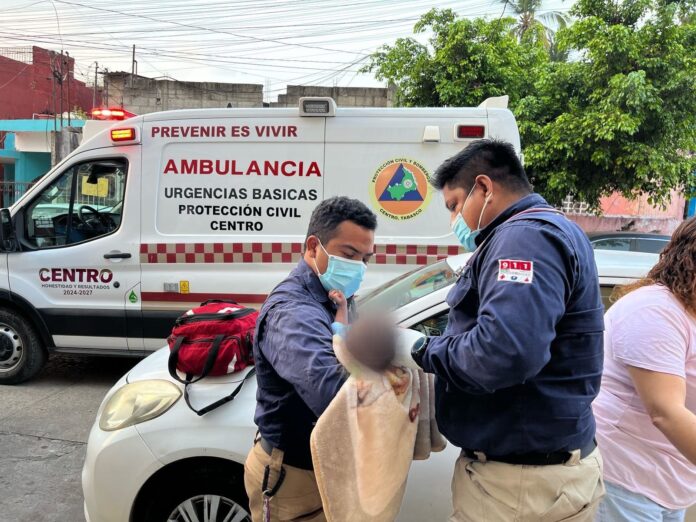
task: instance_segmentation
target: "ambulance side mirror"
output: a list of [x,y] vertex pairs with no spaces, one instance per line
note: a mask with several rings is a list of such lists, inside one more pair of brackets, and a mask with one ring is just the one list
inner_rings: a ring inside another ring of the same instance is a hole
[[0,211],[0,251],[7,252],[11,252],[16,250],[16,243],[15,232],[9,210],[3,207]]

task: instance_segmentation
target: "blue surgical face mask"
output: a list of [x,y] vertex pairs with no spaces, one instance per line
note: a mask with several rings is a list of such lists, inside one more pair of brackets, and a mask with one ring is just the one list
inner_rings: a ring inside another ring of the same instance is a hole
[[490,198],[493,195],[491,191],[486,198],[480,214],[477,226],[477,229],[472,231],[463,218],[462,213],[468,201],[476,187],[475,185],[469,193],[462,207],[454,220],[452,221],[451,226],[453,232],[461,244],[467,252],[474,252],[477,247],[475,240],[481,231],[480,226],[483,214]]
[[329,258],[327,269],[323,274],[319,274],[319,270],[315,258],[314,262],[320,281],[327,292],[334,290],[339,290],[348,298],[352,297],[361,285],[366,271],[366,265],[361,261],[355,261],[329,254],[319,241],[321,247]]

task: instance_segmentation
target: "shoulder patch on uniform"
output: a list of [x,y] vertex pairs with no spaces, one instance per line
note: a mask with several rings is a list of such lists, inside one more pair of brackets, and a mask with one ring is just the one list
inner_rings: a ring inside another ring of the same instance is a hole
[[499,262],[499,270],[497,280],[500,282],[511,282],[516,283],[531,284],[533,279],[533,261],[502,259]]

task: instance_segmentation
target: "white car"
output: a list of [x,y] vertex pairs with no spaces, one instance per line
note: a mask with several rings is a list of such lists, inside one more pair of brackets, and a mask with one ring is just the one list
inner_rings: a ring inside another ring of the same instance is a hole
[[[243,463],[251,446],[256,430],[253,420],[256,390],[256,378],[250,378],[233,401],[201,417],[189,409],[182,397],[182,386],[171,378],[167,369],[169,350],[165,347],[143,360],[117,382],[104,399],[90,434],[82,477],[87,522],[133,521],[230,522],[250,520],[243,480]],[[404,275],[375,290],[360,301],[361,309],[393,310],[398,325],[430,335],[439,335],[446,326],[448,308],[445,297],[469,255],[455,256]],[[433,454],[428,461],[413,462],[399,521],[446,520],[450,512],[450,481],[458,450],[450,444],[444,452]],[[657,260],[657,255],[596,251],[596,257],[604,296],[610,295],[608,289],[644,275]],[[210,377],[192,386],[191,400],[194,405],[205,405],[231,392],[245,378],[244,372],[223,377]]]

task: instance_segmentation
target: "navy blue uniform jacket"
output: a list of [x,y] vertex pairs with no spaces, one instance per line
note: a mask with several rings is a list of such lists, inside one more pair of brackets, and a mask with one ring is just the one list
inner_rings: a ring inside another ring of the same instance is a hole
[[[436,414],[440,430],[455,446],[496,455],[569,451],[590,443],[596,431],[591,405],[599,390],[603,357],[603,313],[595,261],[590,243],[579,227],[552,209],[539,195],[530,194],[511,206],[482,231],[477,239],[478,249],[446,299],[451,308],[447,328],[442,336],[431,338],[423,359],[424,370],[436,374]],[[532,208],[549,209],[545,212],[518,213]]]
[[318,418],[327,407],[347,378],[347,374],[335,356],[332,343],[333,334],[331,326],[335,317],[336,309],[316,275],[302,259],[289,276],[274,289],[262,307],[258,321],[253,349],[258,385],[255,421],[262,436],[275,447],[285,450],[285,462],[289,465],[306,469],[312,469],[309,439],[312,430]]

